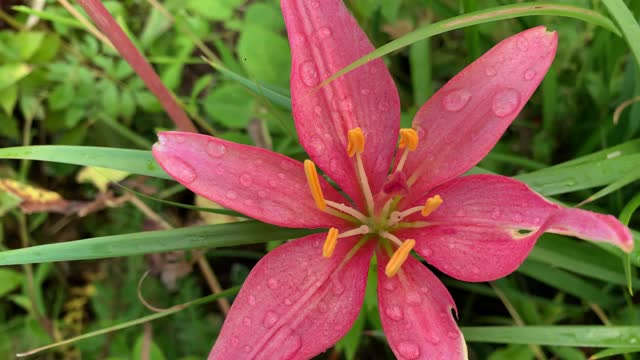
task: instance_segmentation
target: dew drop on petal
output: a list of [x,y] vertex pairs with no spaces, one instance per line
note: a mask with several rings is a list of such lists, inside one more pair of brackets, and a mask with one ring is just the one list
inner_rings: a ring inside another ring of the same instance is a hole
[[397,321],[402,320],[404,316],[403,315],[403,311],[400,307],[393,305],[385,308],[384,313],[391,319]]
[[277,185],[278,184],[276,180],[275,180],[272,179],[268,181],[268,185],[271,187],[274,187],[274,189]]
[[314,109],[315,114],[317,115],[321,115],[322,113],[323,112],[321,107],[319,106],[315,106]]
[[285,298],[283,302],[284,304],[289,306],[292,305],[292,301],[288,298]]
[[315,34],[315,37],[318,42],[321,42],[332,36],[332,31],[327,27],[322,27],[318,29]]
[[517,41],[517,47],[522,51],[527,51],[529,48],[529,41],[524,37],[519,37]]
[[393,280],[388,280],[384,283],[383,288],[389,291],[392,291],[396,289],[396,286]]
[[528,80],[532,80],[535,76],[536,75],[536,71],[532,69],[528,69],[524,74],[524,79],[528,81]]
[[492,66],[489,66],[485,68],[485,75],[491,77],[495,76],[497,73],[496,69]]
[[280,166],[285,170],[290,170],[294,168],[295,167],[294,163],[288,160],[283,160],[280,162]]
[[424,257],[429,257],[433,254],[433,250],[432,250],[426,246],[421,248],[421,255]]
[[240,176],[240,181],[241,185],[248,187],[249,186],[252,184],[252,179],[251,175],[245,173]]
[[311,140],[311,144],[310,144],[313,150],[319,153],[321,153],[324,149],[324,144],[320,138],[314,138]]
[[328,305],[324,302],[320,302],[318,305],[318,311],[321,313],[326,313],[328,310]]
[[459,336],[459,334],[457,332],[453,331],[449,331],[447,334],[449,338],[453,339],[457,339]]
[[233,346],[237,346],[238,345],[240,340],[239,339],[237,336],[233,336],[235,337],[232,337],[231,341],[231,345]]
[[268,195],[269,194],[265,191],[261,190],[258,192],[258,196],[261,198],[266,198]]
[[254,296],[253,295],[249,295],[248,299],[248,303],[253,306],[254,305],[256,304],[256,300]]
[[279,286],[278,280],[274,278],[270,278],[267,283],[268,287],[271,289],[277,289]]
[[248,326],[249,326],[253,323],[252,322],[251,318],[248,317],[244,317],[242,321],[243,325]]
[[362,88],[360,91],[361,95],[366,96],[370,94],[371,92],[371,90],[367,88]]
[[284,342],[281,346],[282,359],[290,359],[294,358],[299,351],[302,346],[302,340],[300,336],[296,334],[291,334],[286,338]]
[[226,197],[231,200],[233,200],[237,199],[238,195],[235,191],[231,190],[226,193]]
[[408,291],[406,295],[406,299],[407,303],[413,305],[417,305],[421,303],[422,302],[422,298],[420,294],[414,291]]
[[252,347],[249,345],[247,345],[243,347],[243,351],[246,353],[250,353],[252,351]]
[[452,112],[456,112],[461,110],[469,101],[471,98],[471,94],[468,90],[464,89],[460,89],[451,91],[443,97],[442,103],[445,109]]
[[399,344],[397,349],[400,355],[405,358],[409,360],[413,360],[418,358],[420,355],[420,349],[416,343],[408,341],[404,341]]
[[263,324],[266,329],[271,328],[275,325],[279,318],[279,317],[276,313],[272,311],[268,311],[265,315],[263,320]]
[[219,158],[225,155],[226,151],[226,147],[224,144],[214,141],[210,141],[207,145],[206,150],[207,154],[212,157],[215,158]]
[[436,345],[439,343],[440,339],[435,333],[431,332],[427,335],[426,340],[432,344]]
[[311,61],[306,61],[300,66],[299,70],[301,78],[304,84],[310,87],[318,84],[319,78],[317,70],[315,64]]
[[494,96],[492,102],[492,110],[496,116],[503,117],[507,116],[515,112],[520,104],[520,95],[518,91],[512,88],[509,88],[498,91]]
[[175,178],[180,182],[184,184],[188,184],[193,182],[196,178],[196,172],[193,167],[182,160],[176,157],[171,157],[169,162],[171,169],[171,175]]

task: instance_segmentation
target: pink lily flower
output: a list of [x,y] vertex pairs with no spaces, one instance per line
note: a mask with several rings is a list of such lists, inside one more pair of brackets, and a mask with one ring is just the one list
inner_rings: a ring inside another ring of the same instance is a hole
[[[538,26],[504,40],[449,81],[417,113],[411,129],[399,129],[400,101],[393,81],[382,60],[373,61],[318,89],[321,81],[374,48],[341,1],[282,0],[282,6],[292,50],[291,88],[293,113],[300,141],[312,160],[302,163],[280,154],[203,135],[163,131],[152,150],[158,162],[175,179],[199,195],[261,221],[285,227],[330,229],[286,243],[266,255],[252,270],[233,305],[208,359],[308,359],[330,348],[349,330],[362,305],[371,257],[376,254],[378,267],[378,298],[383,328],[394,354],[400,359],[467,359],[466,344],[450,310],[457,308],[445,287],[429,269],[409,255],[412,250],[444,273],[465,281],[491,281],[516,271],[542,233],[551,232],[611,243],[629,252],[634,244],[629,230],[613,217],[553,204],[514,179],[493,175],[461,176],[489,152],[538,86],[554,58],[558,35]],[[348,199],[317,173],[315,163],[340,187]]]

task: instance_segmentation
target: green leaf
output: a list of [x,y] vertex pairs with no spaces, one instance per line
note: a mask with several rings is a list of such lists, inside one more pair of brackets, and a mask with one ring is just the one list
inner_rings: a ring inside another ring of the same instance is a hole
[[19,33],[14,33],[12,37],[10,37],[10,46],[17,50],[21,60],[25,61],[30,59],[34,55],[41,45],[45,36],[45,33],[39,32],[17,32]]
[[12,113],[14,108],[17,101],[18,93],[18,89],[17,85],[13,84],[4,88],[5,89],[0,89],[0,106],[4,111],[6,115],[10,116]]
[[131,356],[132,359],[137,360],[165,360],[165,356],[159,346],[150,338],[148,340],[150,343],[150,347],[148,355],[146,357],[142,357],[143,344],[144,340],[144,335],[140,334],[137,338],[134,344]]
[[16,63],[6,64],[0,66],[0,90],[4,90],[3,89],[14,84],[29,74],[33,70],[30,66],[26,64]]
[[499,343],[504,344],[530,344],[581,347],[637,348],[640,341],[640,326],[476,326],[472,327],[460,327],[467,342]]
[[43,145],[39,146],[13,147],[0,149],[0,159],[24,159],[56,162],[76,165],[101,167],[124,171],[134,174],[157,177],[167,179],[172,178],[162,170],[153,157],[150,151],[134,150],[100,147]]
[[12,291],[22,284],[23,278],[24,278],[23,274],[13,270],[4,268],[0,268],[0,298]]
[[579,7],[558,3],[530,2],[519,4],[502,6],[485,9],[450,18],[418,29],[382,46],[340,70],[323,82],[320,86],[326,85],[330,82],[362,65],[421,40],[446,32],[470,26],[501,20],[526,16],[545,15],[561,16],[574,18],[600,26],[619,35],[619,31],[610,19],[595,11]]
[[251,77],[263,82],[287,89],[289,82],[288,70],[291,66],[289,45],[285,39],[280,35],[261,26],[251,25],[246,25],[243,30],[238,41],[237,50],[240,60]]
[[225,126],[231,128],[246,128],[252,116],[253,110],[253,97],[239,84],[223,84],[219,86],[208,95],[204,100],[204,108],[208,115],[212,117]]
[[213,20],[227,20],[231,18],[233,14],[233,10],[237,7],[243,4],[246,0],[218,0],[214,1],[206,0],[188,0],[185,4],[187,8],[208,19]]
[[94,259],[116,257],[199,248],[234,246],[295,238],[311,233],[310,230],[282,228],[254,221],[246,221],[237,223],[191,227],[168,230],[144,232],[101,237],[59,243],[49,244],[0,252],[0,265],[8,265],[62,261]]
[[632,13],[626,5],[623,0],[604,0],[602,1],[618,24],[635,58],[637,64],[640,66],[640,26]]
[[275,32],[279,32],[285,29],[285,26],[281,12],[279,8],[270,4],[262,3],[253,3],[246,9],[244,21],[248,25],[258,25]]

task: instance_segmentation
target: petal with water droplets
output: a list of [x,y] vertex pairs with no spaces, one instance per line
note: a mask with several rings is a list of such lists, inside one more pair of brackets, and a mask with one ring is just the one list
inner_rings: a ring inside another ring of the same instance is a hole
[[413,125],[420,136],[420,144],[415,152],[409,156],[405,170],[409,175],[413,194],[420,196],[434,187],[467,171],[482,159],[491,149],[518,114],[544,77],[554,57],[557,45],[557,33],[548,31],[543,27],[536,27],[517,34],[501,42],[454,77],[425,104],[416,115]]
[[315,234],[285,244],[272,251],[260,260],[251,272],[234,302],[216,342],[209,356],[209,360],[246,358],[257,359],[309,359],[333,345],[347,332],[358,315],[363,300],[369,264],[373,251],[373,243],[366,244],[356,252],[350,253],[358,238],[341,238],[331,258],[322,258],[323,234]]
[[[452,180],[435,189],[430,196],[440,195],[443,200],[442,205],[426,219],[434,225],[402,232],[399,236],[416,239],[415,250],[431,264],[451,276],[464,281],[490,281],[510,274],[523,262],[540,235],[545,232],[559,233],[594,241],[611,243],[628,252],[634,246],[630,231],[614,217],[574,208],[566,208],[550,202],[534,192],[521,182],[507,177],[492,175],[473,175]],[[414,216],[412,220],[425,220]]]
[[[191,133],[171,132],[163,132],[158,135],[160,141],[153,146],[154,156],[163,169],[179,182],[194,192],[221,205],[262,221],[281,226],[310,228],[339,226],[342,222],[338,219],[318,210],[310,193],[304,172],[303,166],[300,162],[277,153],[255,147],[233,143],[209,136]],[[320,178],[321,185],[326,198],[341,202],[345,200],[324,179]]]
[[292,52],[291,87],[293,114],[301,143],[311,157],[326,174],[339,184],[342,189],[357,202],[361,202],[361,195],[352,160],[347,155],[347,130],[359,127],[363,130],[366,140],[363,161],[374,194],[381,188],[385,179],[397,141],[400,111],[399,97],[393,81],[383,61],[379,59],[371,62],[318,89],[317,85],[334,73],[374,49],[364,33],[340,0],[313,1],[303,0],[284,0],[281,4],[286,24]]
[[396,276],[389,278],[385,275],[385,267],[390,257],[378,250],[378,295],[381,320],[386,337],[396,357],[402,360],[427,359],[467,359],[467,351],[464,339],[451,313],[452,308],[457,312],[454,301],[445,287],[434,274],[419,262],[409,257]]

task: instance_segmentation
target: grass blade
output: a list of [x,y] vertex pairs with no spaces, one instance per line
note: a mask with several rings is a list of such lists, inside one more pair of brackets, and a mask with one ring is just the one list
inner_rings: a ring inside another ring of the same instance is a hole
[[636,60],[636,62],[640,67],[640,26],[629,9],[626,5],[623,0],[604,0],[602,1],[618,24]]

